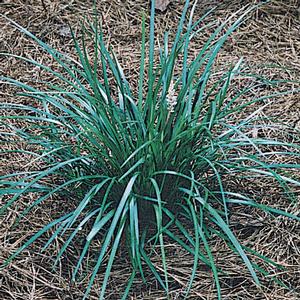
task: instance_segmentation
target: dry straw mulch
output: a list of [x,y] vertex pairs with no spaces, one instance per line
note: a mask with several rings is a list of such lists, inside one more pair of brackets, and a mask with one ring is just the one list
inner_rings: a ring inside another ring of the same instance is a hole
[[[243,243],[286,267],[277,275],[292,289],[286,290],[273,282],[262,280],[263,288],[255,286],[240,260],[220,241],[216,240],[213,251],[217,258],[217,264],[224,267],[228,274],[221,276],[224,299],[267,299],[271,300],[300,299],[300,229],[299,224],[281,217],[273,218],[263,213],[249,209],[239,209],[232,215],[232,225]],[[296,0],[273,1],[255,11],[252,15],[228,41],[218,58],[217,65],[223,67],[243,56],[250,67],[274,64],[284,67],[280,72],[268,70],[267,76],[276,78],[299,79],[300,67],[300,10]],[[0,298],[4,300],[19,299],[29,300],[71,299],[80,299],[83,294],[86,279],[76,285],[70,283],[70,271],[78,250],[75,246],[63,260],[56,270],[52,270],[53,258],[62,241],[57,239],[51,249],[44,253],[38,253],[44,241],[40,239],[40,243],[25,251],[7,268],[0,273]],[[16,21],[54,47],[72,55],[72,43],[68,23],[76,32],[80,32],[80,22],[86,17],[91,18],[93,13],[93,1],[23,0],[1,0],[0,5],[0,12]],[[103,27],[107,41],[114,49],[130,81],[134,86],[139,62],[141,12],[149,10],[149,2],[144,0],[98,0],[97,9],[103,19]],[[52,203],[37,208],[15,228],[13,225],[22,206],[35,195],[30,195],[8,212],[0,221],[0,262],[17,248],[24,241],[50,220],[67,205],[73,206],[65,199],[53,199]],[[0,52],[7,52],[30,57],[50,66],[54,66],[54,62],[29,39],[15,29],[4,19],[0,16]],[[181,299],[193,263],[191,257],[171,243],[168,247],[169,255],[168,269],[174,281],[170,298]],[[263,112],[266,116],[279,118],[285,123],[300,129],[300,104],[299,95],[291,95],[270,100],[270,104]],[[45,79],[40,71],[14,59],[0,56],[0,74],[28,81],[34,81],[37,85],[40,78]],[[259,1],[231,1],[203,0],[198,3],[195,16],[200,16],[210,7],[219,6],[208,19],[222,21],[233,13],[247,4],[255,4]],[[245,183],[245,189],[256,191],[262,203],[288,209],[297,214],[297,208],[291,207],[288,202],[281,197],[280,192],[270,186],[269,182],[251,180]],[[200,267],[189,299],[216,299],[216,293],[211,274],[204,266]],[[120,255],[113,272],[106,299],[119,299],[119,295],[130,272],[130,264]],[[156,21],[157,31],[160,36],[166,30],[174,30],[182,10],[183,2],[173,0],[164,13],[157,14]],[[145,286],[137,281],[131,295],[133,299],[166,299],[165,295],[158,288],[153,278],[149,276],[149,285]],[[29,157],[15,155],[0,157],[0,174],[21,170],[28,161]],[[13,95],[15,90],[1,84],[0,101],[28,101]],[[192,48],[196,52],[209,33],[209,31],[193,42]],[[96,299],[98,283],[94,288],[90,299]],[[289,83],[285,88],[292,89],[296,87]],[[158,268],[160,263],[158,254],[156,261]],[[15,147],[27,147],[20,143]],[[274,275],[275,271],[269,268],[270,273]],[[10,147],[2,143],[1,147]]]

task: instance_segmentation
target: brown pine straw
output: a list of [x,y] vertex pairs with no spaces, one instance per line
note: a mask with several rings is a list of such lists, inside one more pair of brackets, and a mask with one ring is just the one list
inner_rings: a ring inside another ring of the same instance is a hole
[[[235,210],[231,217],[232,227],[242,243],[284,266],[285,270],[281,271],[265,266],[272,275],[277,275],[291,290],[286,290],[274,282],[262,279],[262,287],[257,287],[238,257],[220,240],[216,239],[212,248],[218,266],[222,266],[228,275],[220,275],[223,299],[242,299],[295,300],[300,298],[300,224],[283,217],[272,217],[260,211],[242,207]],[[256,70],[258,66],[276,64],[285,68],[280,70],[265,68],[264,74],[271,78],[299,79],[300,65],[300,13],[298,1],[274,0],[254,11],[249,19],[231,36],[218,57],[218,67],[223,68],[243,57],[248,66]],[[58,253],[63,241],[59,237],[47,251],[39,253],[48,236],[44,238],[24,252],[5,269],[0,271],[0,299],[7,300],[17,299],[32,300],[81,299],[88,279],[84,277],[76,284],[70,282],[71,271],[78,256],[78,247],[71,248],[54,271],[52,268],[54,255]],[[76,33],[80,32],[80,23],[86,17],[91,19],[93,14],[93,1],[23,0],[1,0],[0,5],[0,13],[5,15],[21,24],[49,44],[65,53],[74,54],[68,23]],[[131,84],[135,86],[139,67],[141,31],[141,16],[143,11],[149,13],[149,1],[133,0],[122,1],[116,0],[98,0],[97,11],[103,17],[103,26],[107,43],[112,46],[120,61]],[[0,221],[0,263],[6,258],[34,233],[54,218],[66,205],[73,205],[64,199],[55,199],[36,208],[17,227],[13,227],[14,222],[25,204],[34,200],[34,195],[29,195],[12,208],[8,212]],[[53,60],[30,40],[0,17],[0,51],[26,56],[55,68]],[[168,257],[168,272],[172,279],[170,299],[182,299],[191,271],[193,261],[191,256],[171,242],[167,247]],[[281,98],[271,99],[269,104],[261,113],[266,116],[277,117],[282,122],[300,129],[300,95],[292,94]],[[267,204],[277,208],[284,208],[293,213],[299,213],[299,208],[292,206],[269,181],[253,180],[243,181],[243,187],[260,199],[261,203]],[[46,74],[25,63],[12,58],[0,56],[0,74],[27,81],[35,81],[36,86],[43,84],[36,82]],[[220,22],[247,4],[256,4],[260,1],[230,1],[204,0],[198,2],[195,18],[199,17],[210,7],[219,6],[210,16],[207,21],[216,21]],[[119,299],[131,271],[131,267],[124,254],[119,253],[111,278],[106,299]],[[212,273],[201,263],[189,299],[216,299],[216,291]],[[156,16],[156,27],[159,36],[166,30],[172,31],[176,26],[182,10],[183,2],[173,0],[166,11]],[[147,275],[148,284],[146,287],[138,277],[129,299],[167,299],[151,275]],[[24,169],[31,156],[15,155],[0,155],[0,174],[6,174]],[[14,96],[13,88],[1,84],[0,93],[0,101],[22,103],[30,100]],[[194,40],[191,48],[197,53],[210,31]],[[100,274],[89,299],[98,299],[97,295],[104,275]],[[161,268],[160,254],[157,248],[157,255],[153,258],[157,269]],[[6,149],[13,146],[1,142],[1,131],[5,128],[0,128],[0,146]],[[288,83],[281,89],[292,89],[300,86]],[[30,150],[27,146],[19,142],[15,147]],[[232,178],[227,183],[235,187],[238,183]],[[274,135],[274,131],[252,133]],[[8,199],[3,197],[0,201],[1,206]],[[264,94],[269,91],[258,90],[257,94]],[[261,261],[250,255],[258,264],[262,265]],[[39,168],[39,163],[35,163],[31,168]],[[280,161],[281,157],[274,157],[274,161]]]

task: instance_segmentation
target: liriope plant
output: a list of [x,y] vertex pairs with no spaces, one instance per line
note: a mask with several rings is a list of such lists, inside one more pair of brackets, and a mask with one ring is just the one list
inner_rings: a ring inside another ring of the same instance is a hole
[[[256,137],[250,134],[256,128],[264,127],[265,121],[258,117],[268,99],[286,94],[291,91],[277,92],[262,96],[253,96],[255,89],[277,86],[281,81],[267,80],[243,71],[243,59],[240,60],[214,81],[214,61],[228,37],[250,14],[251,9],[239,12],[218,26],[206,23],[206,15],[193,23],[193,18],[196,2],[191,8],[189,18],[190,1],[186,1],[176,33],[171,44],[169,35],[165,34],[162,46],[156,54],[155,39],[155,1],[152,1],[149,40],[147,44],[146,21],[143,17],[140,70],[137,88],[130,86],[114,53],[106,47],[101,29],[97,23],[89,23],[89,28],[83,27],[83,37],[81,41],[73,35],[77,61],[59,52],[13,21],[9,22],[34,41],[57,62],[59,71],[32,59],[5,53],[0,55],[12,56],[49,73],[57,81],[44,83],[44,89],[7,77],[0,77],[2,83],[11,84],[20,90],[20,95],[31,99],[30,104],[1,103],[1,124],[7,127],[7,133],[2,133],[4,140],[13,144],[12,135],[36,150],[22,152],[35,156],[31,164],[39,162],[41,168],[1,176],[1,195],[8,199],[0,209],[1,214],[30,192],[37,196],[21,213],[20,218],[26,216],[32,209],[56,196],[74,202],[76,209],[65,212],[41,229],[8,258],[2,267],[6,266],[22,251],[51,229],[52,235],[42,250],[46,250],[57,237],[62,236],[65,242],[58,251],[56,263],[75,242],[81,250],[74,267],[72,279],[76,279],[94,242],[100,245],[90,275],[84,298],[88,297],[100,269],[105,270],[99,297],[103,300],[117,252],[127,245],[126,252],[132,264],[132,272],[122,299],[127,297],[137,275],[146,282],[145,272],[151,271],[161,288],[169,292],[168,256],[164,245],[172,240],[193,256],[193,266],[184,296],[189,294],[200,262],[211,268],[219,300],[221,296],[219,275],[222,270],[215,262],[210,243],[217,236],[225,241],[231,249],[239,255],[258,285],[260,275],[268,275],[267,271],[249,259],[249,253],[274,266],[278,265],[262,255],[244,246],[237,238],[230,225],[230,211],[241,205],[257,208],[273,215],[281,215],[300,221],[299,217],[285,211],[266,206],[251,198],[239,188],[229,188],[225,180],[231,175],[239,181],[248,176],[272,179],[294,201],[291,187],[299,186],[300,182],[291,175],[289,169],[300,168],[296,163],[274,163],[270,158],[275,154],[299,159],[299,144],[276,139]],[[211,25],[215,29],[194,58],[189,60],[189,43]],[[159,246],[162,268],[157,269],[152,260],[150,248]],[[90,59],[84,36],[91,33],[94,41],[94,59]],[[252,83],[240,88],[236,86],[235,78],[253,78]],[[80,231],[86,233],[83,245],[76,239]],[[26,128],[13,125],[9,120],[26,122]],[[257,104],[257,110],[247,114],[248,109]],[[2,155],[11,151],[2,150]],[[234,115],[247,116],[238,118]],[[49,186],[49,179],[54,178]]]

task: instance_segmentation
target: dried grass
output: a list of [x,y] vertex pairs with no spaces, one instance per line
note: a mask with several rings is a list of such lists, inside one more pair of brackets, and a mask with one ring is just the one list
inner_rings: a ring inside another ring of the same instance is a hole
[[[214,253],[218,259],[217,264],[226,266],[228,277],[221,276],[224,299],[244,299],[295,300],[300,298],[300,225],[283,217],[273,218],[252,209],[240,208],[232,216],[232,223],[237,234],[246,245],[267,256],[286,267],[285,271],[278,275],[294,291],[288,291],[273,283],[263,281],[264,288],[259,288],[252,283],[249,275],[236,256],[219,240],[215,240]],[[243,56],[250,67],[254,68],[259,65],[275,63],[290,68],[279,74],[287,79],[299,79],[300,65],[300,14],[298,1],[272,1],[272,2],[256,11],[250,19],[229,39],[217,61],[220,67]],[[39,251],[42,241],[24,252],[9,267],[0,273],[0,297],[4,300],[17,299],[36,300],[65,299],[80,299],[83,294],[85,281],[75,285],[70,283],[70,268],[76,256],[76,248],[65,257],[57,270],[52,270],[54,246],[41,255]],[[78,32],[84,16],[92,17],[93,9],[92,1],[71,1],[5,0],[0,2],[0,12],[20,23],[48,43],[64,52],[72,53],[72,44],[68,24]],[[98,0],[97,9],[102,16],[105,34],[118,56],[132,84],[138,70],[139,56],[141,12],[149,9],[148,1],[138,1]],[[4,259],[27,238],[49,221],[60,207],[62,199],[53,199],[51,207],[45,205],[35,210],[14,229],[13,225],[18,215],[20,203],[12,209],[0,221],[0,261]],[[34,58],[50,66],[54,65],[50,58],[0,17],[0,51],[23,55]],[[182,294],[193,264],[191,257],[170,243],[168,250],[172,254],[168,266],[170,274],[174,280],[170,299],[182,299]],[[281,121],[300,128],[300,96],[291,94],[280,99],[274,99],[264,111],[267,116],[279,117]],[[38,81],[43,74],[28,65],[13,58],[0,57],[0,73],[24,80]],[[199,16],[210,7],[221,5],[210,17],[211,20],[222,20],[247,3],[255,4],[259,1],[199,1],[195,14]],[[286,207],[290,204],[280,196],[280,192],[265,182],[253,180],[245,183],[245,189],[259,191],[263,203],[279,207]],[[204,266],[199,269],[190,299],[216,299],[212,275]],[[107,299],[118,299],[130,271],[129,263],[120,256],[113,272]],[[157,30],[160,34],[166,29],[175,28],[182,9],[182,1],[172,1],[165,14],[157,15]],[[150,276],[149,286],[137,283],[131,299],[167,299]],[[28,161],[29,157],[13,155],[0,157],[0,174],[20,169]],[[10,101],[14,91],[6,86],[1,86],[0,101]],[[205,35],[194,42],[191,48],[197,51],[205,39]],[[268,69],[268,76],[278,76],[276,71],[272,75]],[[13,98],[18,102],[25,101],[21,98]],[[62,241],[55,241],[57,249]],[[97,299],[95,292],[89,299]],[[271,200],[263,195],[274,195]],[[15,147],[25,147],[20,142]],[[9,147],[2,142],[1,147]],[[23,199],[24,203],[32,199]],[[159,267],[159,256],[156,265]],[[291,85],[285,88],[295,88]],[[98,290],[95,284],[94,291]]]

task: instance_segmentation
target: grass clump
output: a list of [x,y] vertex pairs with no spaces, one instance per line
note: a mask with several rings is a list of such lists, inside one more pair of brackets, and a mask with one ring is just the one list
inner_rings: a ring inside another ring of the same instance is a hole
[[[231,18],[217,27],[194,59],[189,61],[189,43],[209,25],[205,25],[205,16],[193,24],[194,4],[188,19],[189,0],[185,4],[175,37],[170,48],[168,33],[164,38],[163,46],[159,48],[159,61],[155,65],[154,1],[152,1],[150,21],[149,48],[146,52],[146,25],[143,19],[140,73],[137,90],[132,90],[114,53],[106,48],[101,31],[96,22],[83,30],[85,34],[92,32],[94,39],[94,58],[91,62],[83,37],[81,47],[77,38],[73,36],[78,62],[60,53],[17,24],[11,21],[19,29],[38,43],[59,65],[60,71],[54,70],[33,60],[22,57],[17,57],[48,72],[57,79],[57,84],[46,83],[46,89],[42,90],[11,78],[1,77],[1,80],[22,90],[21,95],[31,98],[35,104],[24,104],[2,103],[0,108],[9,112],[0,119],[16,137],[35,148],[33,162],[40,161],[44,168],[1,176],[2,194],[11,196],[1,209],[1,213],[29,193],[36,193],[36,198],[20,215],[25,216],[33,208],[57,195],[61,195],[76,203],[76,209],[67,212],[47,225],[26,242],[7,260],[6,264],[51,228],[54,233],[46,244],[44,250],[59,236],[64,236],[65,242],[59,250],[56,261],[71,247],[81,229],[85,229],[86,236],[73,272],[73,281],[78,274],[93,242],[101,242],[98,255],[90,272],[90,278],[84,298],[88,297],[98,272],[105,264],[105,272],[99,297],[103,299],[117,251],[124,245],[122,238],[126,239],[128,255],[132,264],[132,274],[122,298],[126,298],[137,274],[145,281],[145,269],[150,270],[162,288],[169,293],[169,280],[165,242],[171,239],[193,255],[194,262],[190,280],[185,294],[189,293],[200,261],[212,270],[219,299],[221,299],[221,289],[218,275],[223,270],[215,264],[210,245],[211,239],[216,236],[224,240],[234,252],[238,253],[257,284],[259,284],[259,274],[268,275],[266,271],[248,259],[247,252],[255,254],[266,262],[272,264],[267,258],[247,248],[240,243],[230,227],[230,211],[236,204],[258,208],[274,215],[283,215],[300,221],[298,217],[287,212],[262,205],[241,192],[239,188],[233,189],[226,184],[226,177],[233,176],[238,180],[247,176],[269,177],[275,181],[285,194],[294,200],[290,185],[299,186],[299,181],[289,174],[288,170],[300,168],[298,164],[284,163],[273,164],[268,158],[276,154],[299,158],[299,148],[296,144],[265,138],[252,137],[249,132],[264,125],[258,116],[261,108],[233,124],[233,115],[245,114],[252,105],[289,92],[276,93],[261,97],[248,97],[255,88],[276,86],[280,81],[269,81],[243,72],[241,60],[212,83],[214,61],[227,38],[241,23],[250,11],[246,11],[235,21]],[[159,245],[163,272],[157,270],[147,249]],[[235,87],[235,78],[254,78],[252,84],[241,89]],[[8,119],[26,121],[28,128],[20,128],[9,125]],[[144,64],[148,52],[149,65]],[[147,70],[147,82],[144,74]],[[46,184],[51,178],[52,184]]]

